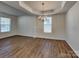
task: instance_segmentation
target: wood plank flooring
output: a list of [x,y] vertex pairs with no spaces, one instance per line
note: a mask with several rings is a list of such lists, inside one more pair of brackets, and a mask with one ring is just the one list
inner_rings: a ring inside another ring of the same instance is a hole
[[0,58],[60,58],[58,57],[63,58],[76,58],[77,56],[76,55],[66,42],[63,40],[54,40],[48,39],[50,40],[38,38],[27,37],[19,36],[14,36],[12,37],[11,37],[3,39],[0,40]]

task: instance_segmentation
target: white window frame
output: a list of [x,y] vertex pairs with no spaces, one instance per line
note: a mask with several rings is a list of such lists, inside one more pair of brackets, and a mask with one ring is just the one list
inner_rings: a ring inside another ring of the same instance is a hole
[[[7,31],[1,32],[1,24],[0,25],[0,32],[3,33],[11,32],[11,18],[9,17],[3,17],[4,18],[9,18],[10,20],[10,31]],[[1,18],[2,18],[1,16],[0,18],[0,24],[1,22]]]
[[[51,25],[51,31],[50,32],[46,32],[44,31],[44,27],[43,28],[44,33],[52,33],[52,16],[47,16],[47,17],[51,17],[51,24],[48,25]],[[44,23],[44,22],[43,23]],[[45,25],[45,24],[44,25]]]

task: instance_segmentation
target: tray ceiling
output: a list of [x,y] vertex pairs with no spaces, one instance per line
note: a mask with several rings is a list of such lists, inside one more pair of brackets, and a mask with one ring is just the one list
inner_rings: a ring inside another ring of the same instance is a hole
[[[42,1],[1,1],[4,3],[16,9],[20,10],[29,15],[42,15],[41,11],[43,11],[42,8],[42,3],[41,5]],[[75,1],[43,1],[45,4],[44,9],[45,13],[43,14],[47,15],[51,15],[61,13],[65,13],[77,2]]]

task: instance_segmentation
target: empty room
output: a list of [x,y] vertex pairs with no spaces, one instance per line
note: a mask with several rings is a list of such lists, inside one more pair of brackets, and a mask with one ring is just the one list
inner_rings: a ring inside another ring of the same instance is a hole
[[79,56],[79,24],[79,1],[0,1],[0,58],[78,58]]

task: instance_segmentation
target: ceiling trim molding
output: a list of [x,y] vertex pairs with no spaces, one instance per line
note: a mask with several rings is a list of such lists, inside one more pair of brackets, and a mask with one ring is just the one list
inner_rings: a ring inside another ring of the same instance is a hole
[[[10,12],[8,10],[7,11],[5,10],[5,11],[3,11],[1,10],[2,12],[5,12],[9,14],[11,14],[16,16],[24,16],[24,15],[30,15],[33,16],[34,14],[35,16],[39,16],[39,15],[54,15],[54,14],[67,13],[68,11],[76,3],[76,1],[63,1],[61,3],[60,6],[52,11],[51,10],[46,11],[44,14],[41,13],[39,10],[36,10],[32,8],[33,7],[28,4],[28,2],[26,1],[27,3],[25,3],[25,1],[14,1],[14,2],[11,2],[11,1],[6,1],[4,2],[4,1],[1,1],[0,3],[2,3],[5,4],[5,6],[7,6],[10,7],[10,9],[14,10],[12,12],[14,11],[14,13],[11,13],[11,11]],[[14,8],[12,9],[12,7]],[[17,12],[15,12],[16,10]],[[22,10],[23,12],[21,12]],[[36,6],[36,5],[35,5]],[[8,8],[9,9],[9,8]],[[7,11],[8,11],[8,12]]]
[[[34,10],[22,1],[19,1],[19,5],[26,10],[32,13],[32,14],[39,15],[43,15],[42,13],[35,10]],[[62,11],[62,10],[64,7],[66,3],[66,1],[63,1],[59,9],[57,9],[52,12],[48,12],[44,13],[44,15],[50,15],[58,13],[61,11]]]

